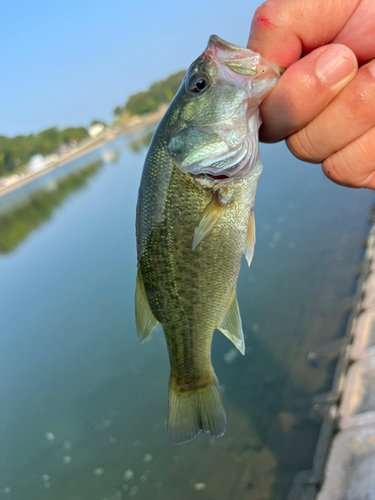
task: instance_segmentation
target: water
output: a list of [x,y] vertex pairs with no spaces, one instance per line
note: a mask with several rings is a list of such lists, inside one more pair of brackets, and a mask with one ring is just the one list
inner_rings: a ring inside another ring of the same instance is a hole
[[123,498],[187,500],[285,499],[295,472],[310,468],[320,426],[319,406],[314,405],[314,396],[329,390],[362,252],[361,244],[368,231],[368,215],[373,199],[372,192],[351,190],[335,186],[323,177],[319,167],[303,164],[292,158],[283,144],[263,147],[264,168],[256,201],[257,241],[253,264],[249,270],[244,261],[237,286],[247,346],[246,356],[241,357],[223,335],[215,333],[212,355],[228,415],[227,435],[217,441],[200,438],[189,446],[173,448],[168,444],[165,427],[167,399],[168,361],[164,338],[159,328],[141,347],[135,332],[133,302],[136,267],[134,225],[136,196],[145,153],[142,137],[123,138],[61,168],[0,199],[0,302],[1,306],[0,451],[0,497],[12,500],[119,500]]

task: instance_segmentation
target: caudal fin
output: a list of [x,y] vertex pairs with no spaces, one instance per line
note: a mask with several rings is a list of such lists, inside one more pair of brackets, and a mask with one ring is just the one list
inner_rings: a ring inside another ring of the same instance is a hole
[[169,436],[173,444],[181,444],[189,441],[193,439],[201,432],[214,437],[222,436],[225,432],[226,426],[226,415],[223,407],[216,376],[214,374],[211,380],[206,386],[193,390],[182,390],[171,380],[169,386],[169,402],[167,426]]

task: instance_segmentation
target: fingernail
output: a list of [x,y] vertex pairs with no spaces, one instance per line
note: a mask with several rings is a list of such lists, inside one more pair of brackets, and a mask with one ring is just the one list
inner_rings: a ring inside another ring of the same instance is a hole
[[375,60],[374,60],[370,63],[369,68],[369,70],[373,77],[375,77]]
[[355,62],[353,54],[349,49],[342,45],[338,46],[337,45],[328,48],[317,60],[315,68],[316,76],[324,83],[331,86],[337,84],[351,73],[355,67]]

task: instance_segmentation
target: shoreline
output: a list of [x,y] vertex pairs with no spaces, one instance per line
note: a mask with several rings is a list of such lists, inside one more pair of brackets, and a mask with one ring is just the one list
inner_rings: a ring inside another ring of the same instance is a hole
[[163,106],[156,112],[149,115],[142,119],[137,120],[131,124],[122,126],[118,131],[114,131],[112,128],[108,128],[97,137],[86,141],[80,146],[62,156],[52,163],[50,163],[43,168],[35,172],[23,174],[19,176],[18,180],[0,188],[0,197],[1,197],[26,185],[54,170],[59,168],[97,149],[106,144],[108,144],[121,137],[130,133],[142,130],[159,121],[165,113],[167,106]]

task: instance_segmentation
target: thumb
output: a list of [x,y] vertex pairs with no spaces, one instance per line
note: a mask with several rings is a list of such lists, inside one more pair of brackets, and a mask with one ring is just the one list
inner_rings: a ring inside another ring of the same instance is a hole
[[345,25],[356,9],[357,3],[352,0],[341,0],[337,2],[322,0],[267,0],[256,10],[252,22],[248,44],[248,48],[259,53],[265,58],[281,67],[286,68],[298,60],[303,53],[307,54],[318,47],[332,42]]

